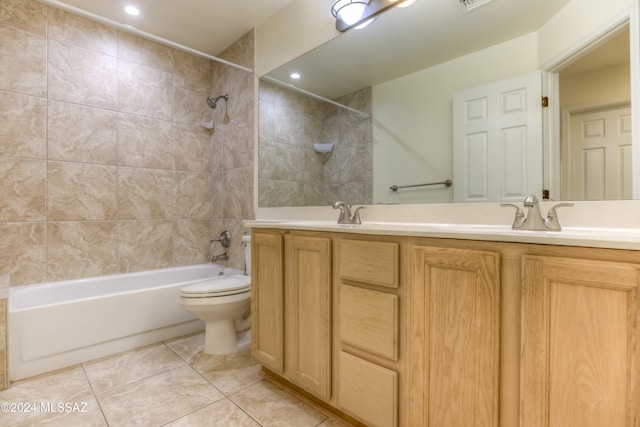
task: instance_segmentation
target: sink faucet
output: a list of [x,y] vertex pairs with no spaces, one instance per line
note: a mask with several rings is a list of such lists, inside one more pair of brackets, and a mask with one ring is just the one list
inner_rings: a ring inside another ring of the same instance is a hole
[[351,210],[351,206],[344,202],[339,200],[334,203],[333,206],[334,209],[340,209],[340,214],[338,220],[338,224],[361,224],[360,210],[365,208],[365,206],[361,206],[357,208],[352,214]]
[[516,216],[513,224],[512,229],[539,231],[561,231],[561,228],[556,210],[557,208],[574,206],[574,203],[561,203],[556,205],[549,209],[547,217],[543,219],[540,209],[538,200],[535,195],[530,195],[524,199],[523,205],[527,210],[526,216],[521,208],[513,204],[500,204],[504,207],[512,207],[516,208]]

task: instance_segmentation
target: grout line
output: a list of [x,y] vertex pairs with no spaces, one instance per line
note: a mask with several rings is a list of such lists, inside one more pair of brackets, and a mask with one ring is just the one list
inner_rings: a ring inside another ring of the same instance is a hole
[[91,382],[87,373],[85,369],[84,363],[82,363],[79,365],[82,370],[94,398],[96,402],[104,420],[107,427],[111,426],[110,425],[108,420],[104,412],[103,408]]

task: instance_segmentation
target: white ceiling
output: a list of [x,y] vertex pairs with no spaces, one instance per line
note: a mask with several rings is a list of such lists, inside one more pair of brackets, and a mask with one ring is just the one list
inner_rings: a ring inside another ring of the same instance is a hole
[[[238,39],[276,13],[293,0],[58,0],[63,3],[118,23],[131,26],[139,30],[207,54],[216,56]],[[142,13],[138,16],[129,16],[123,11],[126,5],[135,5]]]

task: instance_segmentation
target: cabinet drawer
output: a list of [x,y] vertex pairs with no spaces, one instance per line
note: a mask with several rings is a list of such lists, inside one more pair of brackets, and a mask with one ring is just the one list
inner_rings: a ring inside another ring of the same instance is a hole
[[368,425],[374,427],[397,427],[398,409],[398,382],[397,373],[344,352],[339,353],[339,363],[340,371],[338,389],[338,404],[341,409],[364,422]]
[[378,242],[354,240],[339,240],[339,273],[341,278],[354,280],[387,287],[397,288],[399,281],[399,244],[394,242]]
[[398,296],[348,285],[339,285],[339,334],[342,342],[349,344],[393,360],[397,360],[398,354]]

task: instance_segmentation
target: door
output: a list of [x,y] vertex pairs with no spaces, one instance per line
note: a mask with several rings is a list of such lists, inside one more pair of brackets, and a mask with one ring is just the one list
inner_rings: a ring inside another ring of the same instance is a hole
[[412,252],[410,319],[411,354],[410,369],[410,402],[409,425],[430,427],[449,426],[482,427],[497,427],[499,422],[499,397],[500,253],[494,252],[449,248],[414,246]]
[[579,200],[615,200],[632,198],[632,171],[631,110],[629,106],[620,108],[606,109],[571,115],[570,132],[570,184],[571,192],[568,199]]
[[540,256],[524,256],[523,261],[523,277],[522,300],[521,427],[637,427],[640,423],[640,286],[638,264]]
[[453,98],[454,178],[454,202],[488,202],[521,201],[530,194],[542,197],[543,169],[542,126],[542,77],[540,72],[530,74],[469,89],[455,93]]
[[288,377],[298,385],[325,400],[330,400],[331,350],[331,244],[330,238],[293,235],[286,235],[285,240],[286,334],[286,369]]
[[254,231],[252,235],[252,284],[251,299],[252,321],[252,355],[265,366],[277,373],[282,374],[284,370],[284,299],[283,250],[282,235],[277,233],[260,232]]

